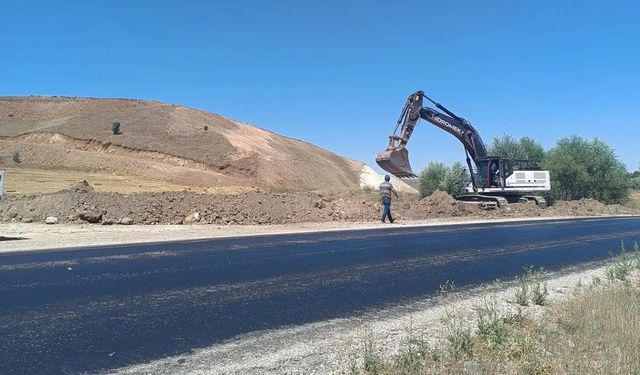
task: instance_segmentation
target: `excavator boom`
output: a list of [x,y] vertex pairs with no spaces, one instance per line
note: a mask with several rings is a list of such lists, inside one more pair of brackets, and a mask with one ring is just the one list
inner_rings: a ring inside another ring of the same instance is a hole
[[[456,137],[464,146],[466,152],[474,161],[479,158],[486,157],[486,149],[480,136],[470,123],[463,118],[459,117],[440,104],[426,96],[423,91],[417,91],[409,96],[400,116],[393,134],[389,138],[388,148],[376,155],[376,162],[384,170],[398,177],[416,177],[410,166],[408,154],[406,147],[414,129],[421,118],[427,121]],[[427,107],[423,107],[423,97],[433,103],[442,113],[437,110]],[[469,168],[471,170],[470,160],[468,160]]]

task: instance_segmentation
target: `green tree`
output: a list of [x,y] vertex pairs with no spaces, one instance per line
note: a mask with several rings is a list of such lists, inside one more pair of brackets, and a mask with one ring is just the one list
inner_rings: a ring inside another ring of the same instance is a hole
[[467,169],[460,163],[454,163],[450,168],[439,162],[432,162],[420,173],[419,180],[419,186],[420,196],[423,198],[430,195],[437,190],[444,191],[455,197],[460,195],[465,192],[465,187],[468,177]]
[[631,188],[635,190],[640,190],[640,166],[639,169],[634,172],[630,174],[631,182]]
[[467,169],[462,163],[456,162],[448,169],[443,182],[443,190],[452,196],[455,197],[462,195],[465,191],[465,186],[467,183],[469,176]]
[[118,122],[113,122],[111,127],[112,133],[113,135],[117,135],[121,134],[120,128],[121,126],[122,125]]
[[533,163],[539,164],[543,161],[545,154],[543,147],[533,139],[529,137],[522,137],[519,139],[507,134],[493,138],[488,150],[488,154],[492,156],[497,156],[514,160],[528,160]]
[[536,164],[540,164],[544,161],[545,153],[544,148],[537,142],[533,138],[527,137],[522,137],[519,142],[523,153],[523,159],[528,160]]
[[547,153],[543,165],[544,169],[550,170],[552,189],[551,195],[552,199],[572,200],[586,198],[592,198],[607,203],[622,203],[628,198],[629,190],[631,185],[629,176],[624,165],[618,158],[612,148],[600,139],[587,140],[578,136],[573,136],[560,139],[555,146]]
[[430,162],[426,168],[420,173],[419,180],[419,191],[421,198],[431,195],[434,191],[438,190],[442,190],[444,184],[444,180],[447,173],[447,167],[443,163],[437,162]]

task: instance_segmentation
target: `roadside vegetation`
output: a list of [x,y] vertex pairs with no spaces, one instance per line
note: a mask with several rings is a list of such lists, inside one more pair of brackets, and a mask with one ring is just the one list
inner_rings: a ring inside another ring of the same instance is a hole
[[541,164],[545,157],[545,152],[542,146],[532,138],[528,137],[522,137],[518,139],[508,134],[504,134],[493,139],[488,148],[488,154],[492,156],[498,156],[514,160],[527,160],[536,164]]
[[559,139],[554,148],[548,151],[541,166],[550,171],[552,180],[552,190],[551,194],[554,199],[567,200],[573,200],[585,198],[592,198],[608,204],[615,203],[624,203],[628,199],[631,186],[631,180],[624,164],[618,158],[612,148],[600,139],[587,140],[577,136]]
[[630,174],[629,177],[631,180],[631,189],[632,189],[636,191],[640,191],[640,166],[639,169],[636,171]]
[[[629,194],[634,190],[640,190],[640,171],[630,173],[615,153],[613,148],[598,138],[588,139],[577,136],[564,137],[558,140],[553,148],[545,151],[541,144],[529,137],[516,138],[506,134],[494,138],[488,147],[488,155],[520,160],[527,160],[550,172],[552,190],[544,196],[550,204],[558,200],[567,200],[594,199],[607,204],[634,203]],[[464,165],[457,163],[450,167],[438,162],[432,162],[420,173],[420,193],[422,197],[430,195],[434,190],[444,190],[454,197],[464,191],[464,187],[468,180],[468,173]],[[449,179],[449,183],[445,185],[446,176],[451,174],[458,176],[458,172],[462,178]]]
[[457,162],[450,166],[447,166],[439,162],[432,162],[420,173],[419,180],[419,193],[421,198],[428,196],[438,190],[443,191],[454,197],[458,196],[464,193],[466,184],[469,178],[467,168],[462,164]]
[[[389,356],[371,340],[364,340],[361,351],[353,358],[347,373],[355,375],[446,374],[638,374],[640,367],[640,266],[640,251],[637,242],[631,250],[623,247],[608,266],[606,281],[596,277],[587,285],[576,285],[572,296],[556,302],[548,302],[543,269],[528,268],[518,280],[514,299],[505,302],[517,308],[504,312],[495,294],[487,294],[474,309],[475,319],[472,323],[464,319],[461,311],[449,311],[444,319],[444,332],[440,339],[432,340],[424,333],[417,333],[419,326],[409,332],[397,352]],[[523,314],[525,306],[539,305],[531,308],[539,314]]]

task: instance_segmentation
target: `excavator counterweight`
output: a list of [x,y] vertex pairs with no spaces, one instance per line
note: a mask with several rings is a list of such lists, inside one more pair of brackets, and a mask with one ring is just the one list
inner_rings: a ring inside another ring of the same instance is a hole
[[377,154],[376,159],[377,164],[384,170],[397,177],[404,178],[417,177],[413,172],[409,162],[408,149],[404,148],[388,149]]

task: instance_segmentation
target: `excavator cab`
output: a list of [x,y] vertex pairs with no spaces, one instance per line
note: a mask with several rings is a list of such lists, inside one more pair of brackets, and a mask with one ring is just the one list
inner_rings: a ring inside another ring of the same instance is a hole
[[549,189],[543,185],[548,181],[548,172],[542,171],[539,166],[526,160],[508,159],[497,157],[485,157],[475,159],[477,171],[474,175],[477,187],[481,189],[493,189],[498,188],[504,190],[522,189],[524,190],[528,188],[536,190],[541,190],[545,191]]
[[497,157],[489,157],[487,158],[480,158],[476,159],[477,171],[475,175],[475,180],[478,188],[499,188],[504,186],[504,170],[506,166],[505,163],[507,160]]
[[385,151],[379,152],[376,156],[376,163],[385,171],[397,177],[405,178],[418,177],[413,172],[409,162],[408,150],[404,147],[397,148],[393,147],[389,147]]

